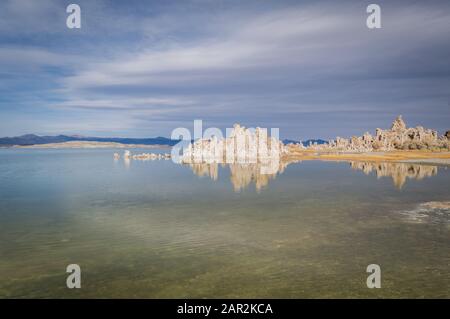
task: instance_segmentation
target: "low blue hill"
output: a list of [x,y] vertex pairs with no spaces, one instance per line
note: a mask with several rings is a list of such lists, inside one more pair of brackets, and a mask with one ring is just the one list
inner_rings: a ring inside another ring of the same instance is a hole
[[8,137],[0,138],[0,145],[5,146],[22,145],[20,146],[29,145],[43,144],[54,143],[60,143],[72,141],[106,142],[113,142],[125,144],[159,145],[167,145],[172,146],[179,142],[179,140],[172,140],[168,138],[163,137],[147,138],[125,138],[113,137],[109,138],[95,137],[73,136],[62,135],[54,136],[40,136],[32,134],[25,135],[14,137]]

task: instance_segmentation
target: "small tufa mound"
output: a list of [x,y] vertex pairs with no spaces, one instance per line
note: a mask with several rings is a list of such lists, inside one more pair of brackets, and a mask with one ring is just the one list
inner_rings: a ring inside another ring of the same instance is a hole
[[[171,155],[167,153],[162,154],[158,153],[151,153],[133,154],[128,150],[127,149],[124,153],[124,159],[125,161],[129,161],[130,159],[137,160],[160,160],[162,159],[167,160],[171,158]],[[119,159],[120,157],[119,153],[114,153],[114,159]]]

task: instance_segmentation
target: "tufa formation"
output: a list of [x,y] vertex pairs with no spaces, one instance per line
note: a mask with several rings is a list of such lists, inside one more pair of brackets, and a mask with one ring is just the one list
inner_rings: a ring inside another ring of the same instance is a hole
[[400,115],[392,123],[391,129],[385,130],[377,128],[374,136],[367,132],[361,137],[354,136],[348,139],[337,137],[336,140],[332,140],[327,144],[319,145],[313,144],[306,148],[317,150],[344,151],[355,152],[389,151],[396,150],[429,150],[433,151],[448,150],[450,147],[450,131],[446,131],[445,135],[439,137],[437,131],[418,126],[414,128],[408,128]]

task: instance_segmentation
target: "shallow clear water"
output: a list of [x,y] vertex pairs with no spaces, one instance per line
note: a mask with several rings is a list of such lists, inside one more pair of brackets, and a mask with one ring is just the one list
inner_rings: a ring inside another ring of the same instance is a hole
[[[450,237],[449,210],[420,206],[427,201],[450,201],[450,168],[429,166],[383,166],[373,167],[368,164],[312,161],[292,164],[270,177],[259,176],[253,168],[239,167],[229,167],[193,167],[174,164],[170,161],[114,161],[112,149],[94,150],[56,150],[4,149],[0,152],[0,297],[122,297],[165,298],[240,297],[309,298],[314,297],[450,297]],[[79,264],[82,270],[82,289],[66,289],[66,265]],[[366,266],[373,263],[381,265],[382,289],[368,289],[366,285]]]

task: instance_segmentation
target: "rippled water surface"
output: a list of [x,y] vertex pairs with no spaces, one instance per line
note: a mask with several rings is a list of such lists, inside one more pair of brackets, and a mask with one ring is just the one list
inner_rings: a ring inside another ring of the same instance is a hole
[[[426,203],[450,201],[450,170],[443,166],[380,163],[306,162],[284,165],[270,175],[261,174],[258,167],[247,165],[224,166],[216,165],[177,165],[169,161],[113,161],[113,150],[58,150],[2,149],[0,153],[0,297],[124,297],[128,298],[275,297],[297,298],[336,297],[450,297],[450,220],[448,206]],[[73,263],[80,264],[82,271],[82,288],[69,290],[66,286],[66,266]],[[368,289],[366,285],[366,266],[373,263],[380,264],[382,272],[382,289]]]

